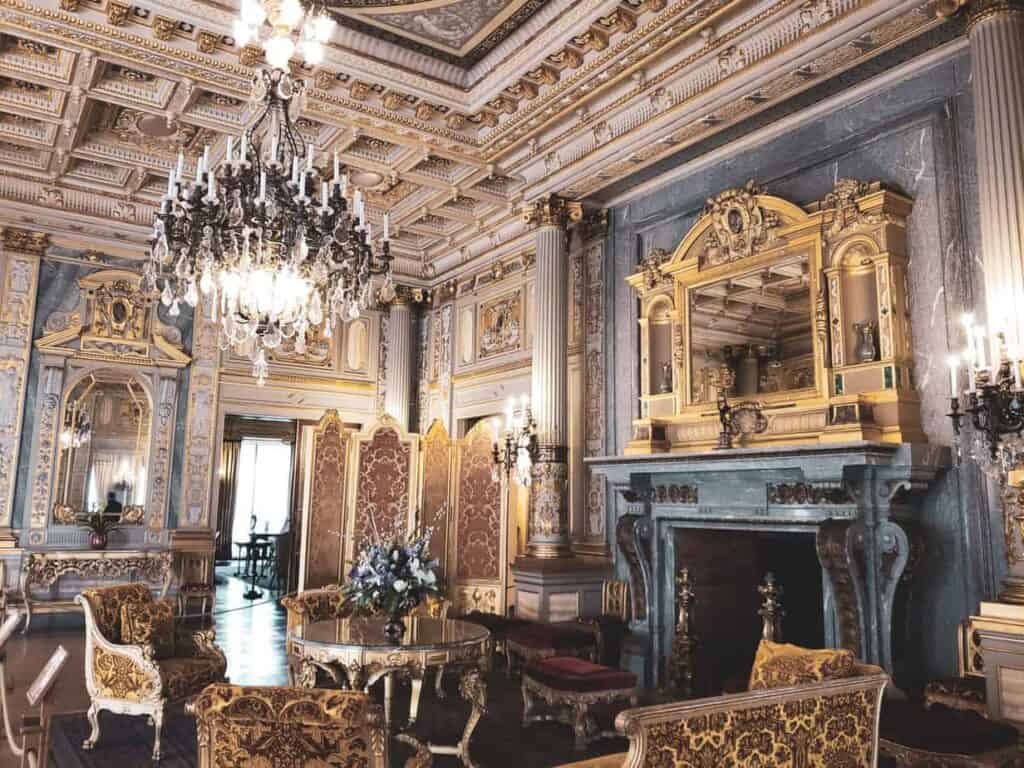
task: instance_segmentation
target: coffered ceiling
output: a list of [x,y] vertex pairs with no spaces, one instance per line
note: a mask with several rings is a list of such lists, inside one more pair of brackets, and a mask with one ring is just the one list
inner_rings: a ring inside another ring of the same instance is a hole
[[[526,243],[520,207],[541,194],[555,193],[586,201],[614,183],[938,25],[930,0],[532,0],[497,2],[493,0],[334,0],[332,10],[341,21],[323,66],[293,68],[309,84],[299,109],[299,128],[325,157],[336,149],[366,192],[372,219],[391,209],[397,270],[407,279],[428,282],[446,279]],[[185,151],[190,169],[206,144],[217,158],[228,135],[239,135],[254,117],[249,100],[250,79],[263,61],[258,47],[237,48],[230,36],[236,0],[0,0],[0,223],[28,224],[91,247],[141,257],[169,169],[179,150]]]

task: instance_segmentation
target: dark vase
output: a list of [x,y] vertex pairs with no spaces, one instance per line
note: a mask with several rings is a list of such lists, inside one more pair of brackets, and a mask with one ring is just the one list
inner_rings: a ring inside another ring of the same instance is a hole
[[386,638],[391,642],[395,644],[399,644],[406,630],[403,614],[397,613],[389,616],[388,620],[384,626],[384,633]]
[[92,549],[97,550],[105,550],[108,544],[108,538],[107,534],[93,531],[89,534],[89,544]]

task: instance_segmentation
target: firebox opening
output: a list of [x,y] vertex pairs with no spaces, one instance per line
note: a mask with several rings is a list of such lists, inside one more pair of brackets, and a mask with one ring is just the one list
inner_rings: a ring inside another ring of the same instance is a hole
[[825,639],[822,572],[817,558],[813,530],[807,532],[678,528],[675,533],[676,569],[689,568],[696,595],[692,626],[698,640],[695,682],[699,689],[710,695],[724,691],[745,690],[757,645],[761,637],[762,620],[758,613],[762,600],[757,588],[769,571],[784,590],[781,601],[786,614],[782,622],[782,641],[810,648],[823,648]]

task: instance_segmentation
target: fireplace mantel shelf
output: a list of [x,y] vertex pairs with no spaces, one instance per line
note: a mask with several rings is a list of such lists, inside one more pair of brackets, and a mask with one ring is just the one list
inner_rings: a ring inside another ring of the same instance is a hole
[[584,460],[594,471],[605,476],[613,484],[628,482],[633,475],[757,471],[799,470],[808,481],[840,480],[846,467],[884,466],[913,468],[915,474],[933,474],[951,465],[951,452],[948,447],[925,444],[897,444],[860,441],[822,445],[763,447],[681,453],[668,453],[628,456],[589,457]]

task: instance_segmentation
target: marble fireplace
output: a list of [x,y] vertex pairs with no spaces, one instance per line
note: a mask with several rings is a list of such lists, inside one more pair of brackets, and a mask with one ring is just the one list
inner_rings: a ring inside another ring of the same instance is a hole
[[[949,463],[949,449],[921,444],[855,442],[804,446],[743,448],[716,451],[596,458],[586,460],[593,471],[605,477],[615,512],[617,577],[629,581],[632,598],[632,645],[625,660],[650,684],[661,684],[671,654],[676,622],[675,577],[680,566],[689,567],[695,583],[699,667],[703,642],[710,644],[709,663],[729,666],[714,638],[749,628],[751,653],[759,637],[756,584],[773,563],[786,562],[790,602],[783,602],[796,619],[786,622],[798,634],[790,639],[846,648],[896,674],[914,660],[902,658],[898,617],[900,603],[913,599],[912,571],[923,544],[914,519],[919,496]],[[752,616],[740,621],[743,601],[748,600]],[[721,683],[728,669],[711,676],[712,684]],[[749,598],[742,598],[743,582],[749,582]],[[729,601],[716,611],[715,601]]]

